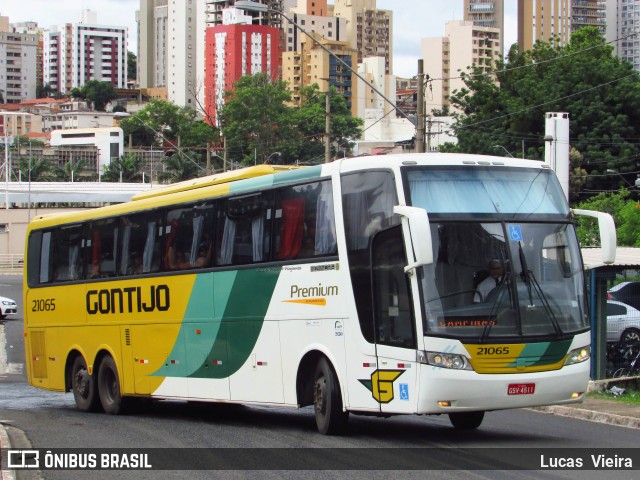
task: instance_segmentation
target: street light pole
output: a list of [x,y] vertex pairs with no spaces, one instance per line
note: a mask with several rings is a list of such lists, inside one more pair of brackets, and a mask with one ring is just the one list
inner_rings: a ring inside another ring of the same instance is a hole
[[270,8],[267,4],[262,4],[251,1],[239,0],[235,2],[235,8],[262,13],[274,13],[280,15],[309,38],[316,44],[345,67],[388,103],[407,120],[411,121],[407,113],[402,110],[393,102],[389,99],[372,84],[371,84],[360,74],[353,68],[332,51],[316,39],[303,28],[281,11]]
[[504,150],[511,158],[515,158],[504,146],[500,145],[493,145],[494,150],[495,149],[500,148]]
[[618,171],[614,169],[608,169],[604,172],[608,174],[613,174],[617,175],[622,178],[627,185],[631,188],[636,188],[640,187],[640,177],[636,178],[635,185],[630,182]]

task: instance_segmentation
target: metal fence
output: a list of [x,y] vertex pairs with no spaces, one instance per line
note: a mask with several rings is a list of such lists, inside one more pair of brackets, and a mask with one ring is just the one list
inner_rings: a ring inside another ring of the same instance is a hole
[[24,265],[24,258],[23,254],[0,254],[0,274],[4,273],[7,274],[22,274]]

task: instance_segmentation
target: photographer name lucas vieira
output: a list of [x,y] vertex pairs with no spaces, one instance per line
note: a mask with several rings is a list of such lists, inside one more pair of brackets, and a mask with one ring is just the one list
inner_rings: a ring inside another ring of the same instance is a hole
[[564,469],[581,468],[590,466],[596,469],[602,469],[613,468],[617,469],[626,468],[633,468],[633,462],[632,458],[617,455],[609,456],[602,454],[592,454],[585,457],[554,457],[542,454],[540,457],[540,468]]

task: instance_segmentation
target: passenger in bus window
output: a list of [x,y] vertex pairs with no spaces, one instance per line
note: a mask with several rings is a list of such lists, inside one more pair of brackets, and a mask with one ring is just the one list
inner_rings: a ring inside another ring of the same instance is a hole
[[195,262],[195,267],[201,268],[206,267],[210,265],[212,245],[212,242],[208,242],[208,247],[206,243],[201,244],[199,248],[198,255]]

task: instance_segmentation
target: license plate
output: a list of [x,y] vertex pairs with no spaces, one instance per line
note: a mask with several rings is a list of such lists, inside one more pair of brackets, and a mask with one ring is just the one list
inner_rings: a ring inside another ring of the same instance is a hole
[[524,383],[522,384],[509,384],[507,392],[508,395],[526,395],[533,394],[535,390],[535,383]]

